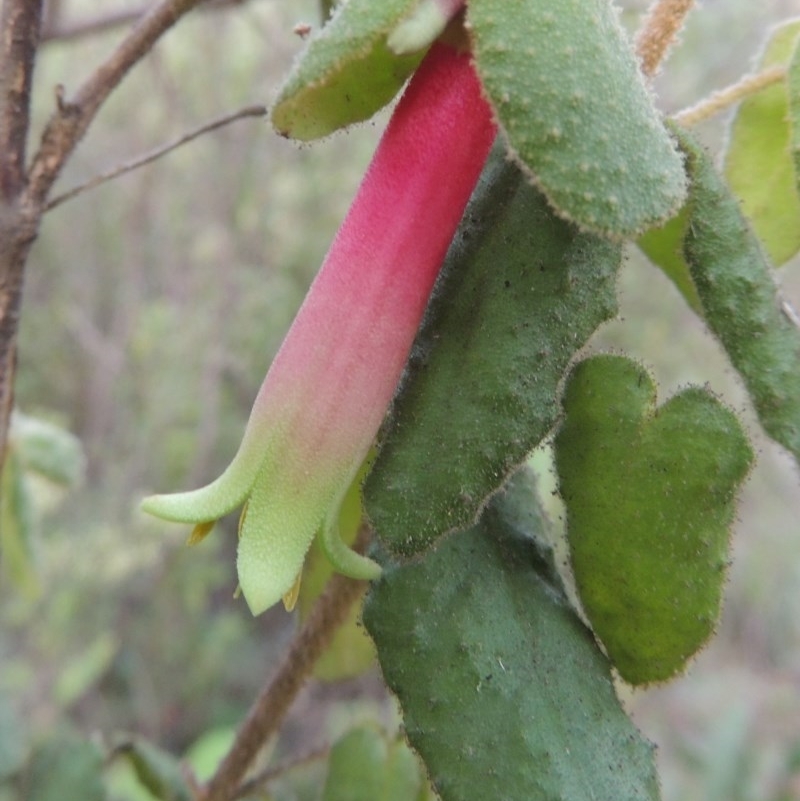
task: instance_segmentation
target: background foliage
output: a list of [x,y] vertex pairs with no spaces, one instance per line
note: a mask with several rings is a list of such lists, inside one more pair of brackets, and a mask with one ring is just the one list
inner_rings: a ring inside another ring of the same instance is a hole
[[[301,150],[273,135],[264,122],[244,121],[181,149],[167,159],[84,195],[49,213],[32,256],[20,340],[19,409],[67,428],[83,443],[86,460],[82,486],[68,490],[40,476],[31,476],[35,578],[22,586],[6,571],[0,587],[0,730],[16,733],[0,753],[0,777],[11,772],[38,744],[77,731],[110,741],[122,730],[145,734],[177,754],[192,754],[198,773],[207,772],[291,634],[295,622],[279,608],[253,621],[233,595],[233,524],[192,551],[183,548],[183,534],[139,516],[136,502],[146,492],[196,486],[220,473],[236,447],[256,389],[351,197],[380,129],[382,116],[375,123]],[[742,501],[720,634],[681,680],[627,698],[639,726],[656,743],[665,799],[790,799],[800,794],[800,572],[797,477],[787,458],[751,426],[760,457]],[[225,13],[196,13],[180,24],[115,94],[58,184],[65,189],[198,123],[247,103],[267,101],[301,43],[291,32],[296,21],[317,22],[316,4],[253,0]],[[593,348],[622,347],[653,365],[664,397],[690,381],[711,381],[750,422],[755,418],[717,348],[669,282],[631,251],[623,273],[620,318],[602,328]],[[756,56],[770,24],[800,10],[791,0],[762,4],[708,0],[691,16],[682,42],[655,83],[661,109],[671,113],[737,78]],[[275,748],[278,756],[296,755],[332,741],[357,720],[396,726],[395,713],[374,669],[357,681],[313,685],[303,693]],[[44,46],[36,77],[37,121],[49,113],[54,84],[74,86],[116,41],[117,32]],[[276,798],[314,798],[325,771],[314,761],[275,789]],[[121,759],[109,773],[114,798],[147,798]],[[121,3],[62,2],[64,14],[97,15]],[[791,264],[781,269],[786,295],[800,306],[800,272]],[[713,120],[698,132],[715,149],[724,137],[724,120]],[[632,27],[645,3],[622,3]],[[543,450],[533,460],[547,481],[550,456]],[[75,764],[98,756],[85,747]],[[555,520],[561,512],[545,490]]]

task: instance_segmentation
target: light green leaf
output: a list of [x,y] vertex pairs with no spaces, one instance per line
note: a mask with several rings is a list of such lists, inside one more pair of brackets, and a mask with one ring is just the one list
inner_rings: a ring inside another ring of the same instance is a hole
[[595,631],[621,676],[634,685],[667,679],[678,672],[711,635],[718,617],[728,557],[729,528],[733,520],[737,493],[752,463],[753,453],[736,417],[705,390],[690,387],[656,409],[656,386],[646,370],[626,357],[598,356],[579,363],[571,373],[564,391],[564,422],[554,441],[560,489],[567,511],[567,525],[572,567],[581,601]]
[[392,99],[419,63],[425,52],[401,56],[394,54],[386,44],[387,37],[396,26],[415,6],[416,0],[351,0],[336,6],[333,16],[318,34],[314,35],[280,90],[271,114],[273,125],[281,135],[306,141],[322,137],[350,124],[368,119]]
[[33,539],[35,535],[36,522],[30,488],[16,450],[12,445],[7,452],[0,479],[0,557],[3,573],[17,589],[30,598],[36,597],[41,590],[33,553]]
[[693,310],[702,315],[701,303],[691,278],[690,271],[683,254],[683,245],[688,219],[686,206],[678,214],[661,227],[651,229],[640,237],[637,244],[651,262],[660,268],[672,281]]
[[[800,35],[795,40],[794,51],[790,60],[787,73],[787,86],[789,102],[789,121],[791,136],[791,147],[794,172],[794,178],[796,193],[800,197]],[[800,28],[800,20],[796,23]],[[796,235],[800,238],[800,232]]]
[[800,333],[794,312],[781,298],[760,244],[749,227],[735,199],[717,171],[707,153],[685,132],[679,132],[682,147],[687,155],[687,166],[692,184],[689,206],[689,219],[684,246],[684,254],[702,305],[704,318],[725,349],[733,365],[743,378],[765,432],[800,459]]
[[387,745],[381,733],[371,727],[362,727],[351,731],[335,744],[330,754],[328,774],[323,794],[323,801],[374,801],[379,798],[383,785],[385,764],[387,756]]
[[383,434],[380,451],[363,489],[367,513],[382,541],[395,552],[410,555],[425,549],[441,535],[473,524],[488,495],[496,491],[554,425],[557,417],[557,387],[571,358],[600,324],[616,313],[615,277],[621,258],[620,248],[594,235],[585,233],[554,215],[544,197],[504,155],[502,148],[496,148],[466,211],[448,256]]
[[[725,175],[733,191],[741,200],[743,212],[749,219],[775,265],[782,265],[800,249],[800,194],[790,148],[791,131],[786,82],[782,81],[766,88],[744,100],[740,105],[731,127],[725,159]],[[800,20],[795,19],[775,29],[759,62],[759,69],[788,64],[800,34]]]
[[492,500],[478,525],[445,540],[419,560],[400,566],[388,566],[381,579],[373,584],[365,608],[365,623],[376,644],[384,676],[401,703],[407,737],[425,762],[434,787],[443,801],[473,801],[477,799],[551,799],[557,801],[654,801],[659,795],[651,745],[642,739],[616,699],[607,661],[549,576],[532,538],[520,532],[520,520],[542,520],[541,514],[528,514],[539,503],[528,471],[516,475],[505,492]]
[[618,238],[631,237],[666,220],[679,209],[685,196],[685,179],[680,157],[658,115],[640,73],[633,53],[617,18],[618,13],[608,0],[529,0],[469,0],[467,13],[477,68],[513,152],[559,213],[586,229]]
[[131,765],[140,783],[159,801],[192,801],[193,795],[178,760],[173,756],[142,737],[125,737],[115,746],[114,754],[125,758]]

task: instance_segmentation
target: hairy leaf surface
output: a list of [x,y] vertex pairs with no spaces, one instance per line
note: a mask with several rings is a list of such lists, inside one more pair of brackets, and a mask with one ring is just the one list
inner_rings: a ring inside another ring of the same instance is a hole
[[365,623],[376,643],[383,673],[402,705],[407,737],[426,763],[433,785],[443,801],[547,798],[553,801],[645,801],[659,798],[651,745],[642,739],[616,699],[607,660],[564,598],[537,546],[543,520],[528,471],[513,478],[507,490],[491,502],[478,525],[445,540],[421,560],[389,568],[372,588],[365,607]]
[[381,449],[364,489],[365,508],[381,540],[393,551],[409,555],[422,551],[444,533],[471,525],[485,502],[550,430],[557,418],[557,386],[571,358],[600,324],[616,313],[615,279],[621,256],[620,248],[595,235],[583,233],[554,214],[543,196],[497,148],[494,153],[471,200],[448,256],[384,433]]

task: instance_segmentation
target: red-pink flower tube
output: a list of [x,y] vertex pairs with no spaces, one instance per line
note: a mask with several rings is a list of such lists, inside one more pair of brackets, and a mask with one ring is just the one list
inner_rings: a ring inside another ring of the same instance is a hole
[[337,570],[359,578],[373,578],[380,572],[377,564],[343,546],[333,530],[339,504],[369,450],[397,386],[439,269],[496,134],[495,126],[468,54],[438,42],[432,47],[401,98],[350,209],[258,393],[240,448],[226,471],[212,484],[192,492],[148,497],[142,509],[164,519],[195,524],[206,531],[215,520],[247,502],[240,530],[237,564],[241,590],[253,614],[259,613],[290,592],[298,577],[308,548],[318,530],[323,532],[329,555]]

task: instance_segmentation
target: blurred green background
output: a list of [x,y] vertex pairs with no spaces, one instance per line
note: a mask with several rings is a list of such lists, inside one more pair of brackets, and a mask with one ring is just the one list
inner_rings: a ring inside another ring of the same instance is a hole
[[[0,588],[0,729],[17,731],[22,754],[30,741],[67,726],[97,738],[128,730],[146,735],[178,755],[186,753],[202,734],[207,762],[227,739],[290,638],[296,622],[279,607],[254,620],[234,597],[235,520],[226,522],[198,548],[185,549],[186,530],[141,517],[136,504],[145,493],[194,487],[215,477],[232,458],[255,392],[345,210],[385,121],[384,117],[308,148],[278,138],[263,120],[246,119],[193,142],[161,161],[73,199],[47,215],[30,260],[21,327],[17,405],[22,413],[60,425],[78,437],[85,455],[80,484],[68,489],[31,475],[32,574],[15,576],[6,563]],[[744,394],[717,347],[668,281],[631,249],[623,275],[621,318],[598,333],[593,347],[627,350],[653,365],[664,397],[688,382],[707,383],[742,414],[755,438],[760,461],[747,486],[734,536],[734,558],[719,635],[693,664],[688,674],[665,687],[623,695],[641,728],[657,744],[665,801],[773,801],[800,798],[800,505],[797,473],[784,453],[760,436]],[[268,102],[302,42],[292,31],[297,22],[318,23],[319,7],[312,1],[244,0],[223,10],[199,10],[178,24],[112,96],[61,177],[57,193],[216,116],[252,103]],[[800,11],[797,1],[704,0],[654,87],[663,111],[675,112],[747,72],[772,24]],[[281,755],[304,752],[364,718],[395,721],[375,670],[358,680],[312,685],[300,697],[276,747]],[[70,94],[118,41],[124,27],[42,45],[36,76],[33,144],[53,105],[53,89],[62,83]],[[55,26],[129,9],[131,1],[63,0],[51,9]],[[786,295],[800,307],[800,263],[780,271]],[[717,151],[724,140],[726,117],[704,124],[699,134]],[[623,2],[623,22],[634,30],[646,2]],[[118,798],[147,798],[122,778],[114,786]],[[275,797],[316,797],[301,780]]]

